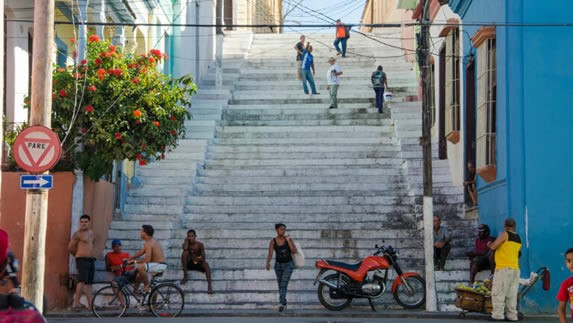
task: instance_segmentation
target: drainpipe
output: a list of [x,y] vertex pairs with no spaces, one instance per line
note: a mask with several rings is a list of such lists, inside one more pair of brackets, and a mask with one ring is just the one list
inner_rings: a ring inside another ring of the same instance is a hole
[[[196,32],[195,31],[196,56],[195,77],[196,81],[194,82],[198,82],[200,75],[200,70],[199,72],[200,66],[200,29],[197,25],[195,28]],[[200,4],[199,0],[195,0],[195,24],[199,25],[200,21]]]

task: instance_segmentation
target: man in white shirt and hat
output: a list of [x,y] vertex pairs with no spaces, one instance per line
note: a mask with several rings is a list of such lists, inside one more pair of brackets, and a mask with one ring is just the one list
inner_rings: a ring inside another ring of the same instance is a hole
[[328,60],[330,67],[327,72],[327,81],[330,98],[330,104],[329,109],[334,109],[338,108],[337,99],[337,94],[340,82],[340,77],[343,73],[339,66],[336,63],[336,58],[331,56]]

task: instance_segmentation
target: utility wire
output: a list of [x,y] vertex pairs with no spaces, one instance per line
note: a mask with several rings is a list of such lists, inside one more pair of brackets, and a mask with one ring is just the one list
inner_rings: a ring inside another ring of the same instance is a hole
[[[323,28],[327,27],[334,28],[336,24],[223,24],[220,26],[216,24],[196,24],[162,23],[137,23],[101,22],[86,22],[82,25],[91,26],[125,26],[130,27],[147,26],[156,27],[160,26],[173,27],[196,27],[213,28],[218,27],[241,28],[278,28],[282,27],[303,28]],[[573,27],[573,22],[569,23],[494,23],[490,22],[476,23],[465,23],[431,23],[435,26],[450,26],[454,27],[463,26],[479,26],[502,27]],[[347,26],[352,27],[390,28],[394,28],[408,26],[421,26],[422,24],[418,22],[413,22],[409,23],[392,23],[364,24],[360,23],[356,24],[347,24]],[[33,19],[5,19],[4,22],[17,23],[34,23]],[[55,21],[54,25],[74,25],[69,21]]]

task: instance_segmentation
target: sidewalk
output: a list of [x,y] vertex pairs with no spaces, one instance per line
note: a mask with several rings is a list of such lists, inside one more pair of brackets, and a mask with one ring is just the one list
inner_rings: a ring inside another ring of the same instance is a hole
[[[318,317],[347,318],[397,318],[420,319],[459,319],[458,312],[429,312],[417,310],[383,310],[375,312],[364,310],[351,310],[342,311],[312,310],[288,310],[286,315],[280,317],[305,317],[314,318]],[[180,317],[268,317],[279,316],[275,310],[265,309],[259,310],[212,310],[208,311],[200,310],[184,310]],[[47,318],[55,318],[94,317],[92,312],[85,311],[81,312],[54,311],[48,313]],[[526,316],[526,321],[536,321],[540,320],[547,321],[557,321],[557,315],[547,314],[531,314]],[[484,314],[474,313],[468,313],[465,319],[470,319],[487,320],[489,316]],[[146,317],[152,317],[152,313],[129,313],[128,316],[133,317],[141,316]]]

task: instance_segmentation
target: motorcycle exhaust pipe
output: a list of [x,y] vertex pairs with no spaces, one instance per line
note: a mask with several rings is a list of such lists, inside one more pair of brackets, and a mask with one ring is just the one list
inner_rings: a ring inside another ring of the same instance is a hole
[[329,281],[323,280],[325,279],[321,279],[320,278],[319,283],[321,283],[330,287],[334,289],[338,289],[339,287],[334,283]]

